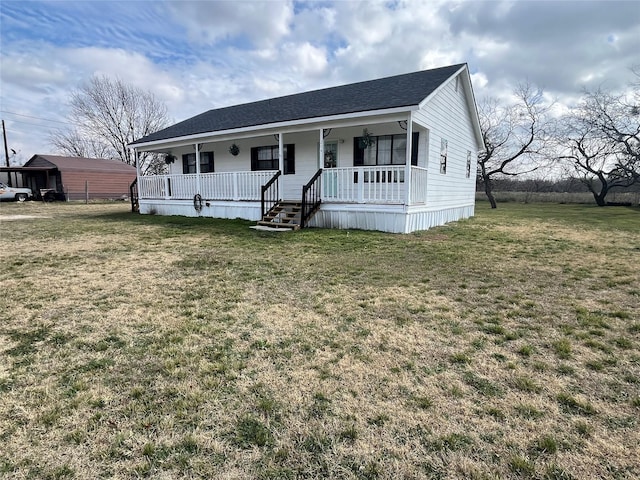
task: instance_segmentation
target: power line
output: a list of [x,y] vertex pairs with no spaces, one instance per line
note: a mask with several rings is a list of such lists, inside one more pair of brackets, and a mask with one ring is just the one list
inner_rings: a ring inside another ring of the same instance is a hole
[[[35,119],[50,122],[60,123],[68,125],[79,125],[73,123],[62,121],[49,119],[41,117],[39,117],[28,115],[21,114],[4,110],[0,110],[0,112],[27,118]],[[17,122],[19,122],[16,120],[11,120]]]
[[[13,119],[9,120],[13,123],[28,125],[46,128],[54,128],[58,129],[62,127],[44,125],[36,123],[23,121]],[[8,130],[11,130],[10,126]]]

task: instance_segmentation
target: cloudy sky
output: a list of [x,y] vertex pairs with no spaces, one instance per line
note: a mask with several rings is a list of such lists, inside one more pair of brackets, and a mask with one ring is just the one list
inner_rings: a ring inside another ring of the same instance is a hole
[[640,64],[640,1],[433,1],[429,0],[349,1],[90,1],[1,1],[0,8],[0,112],[6,126],[9,148],[18,151],[12,162],[20,165],[36,153],[55,153],[47,140],[51,130],[65,126],[69,93],[93,75],[106,75],[148,90],[167,105],[172,119],[179,121],[212,108],[463,62],[469,64],[476,97],[506,97],[518,82],[528,81],[545,89],[546,94],[567,105],[575,101],[583,87],[622,90],[631,79],[630,66]]

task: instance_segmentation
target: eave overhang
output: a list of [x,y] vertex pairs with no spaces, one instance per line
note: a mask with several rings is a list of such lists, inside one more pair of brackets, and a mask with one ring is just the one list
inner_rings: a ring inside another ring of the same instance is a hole
[[419,105],[413,105],[387,109],[357,112],[352,113],[271,123],[253,126],[202,133],[140,143],[130,143],[128,147],[143,150],[148,147],[159,147],[157,149],[193,144],[205,139],[212,141],[223,141],[269,135],[276,133],[287,133],[324,128],[337,128],[358,125],[364,125],[390,121],[407,120],[409,114],[419,109]]

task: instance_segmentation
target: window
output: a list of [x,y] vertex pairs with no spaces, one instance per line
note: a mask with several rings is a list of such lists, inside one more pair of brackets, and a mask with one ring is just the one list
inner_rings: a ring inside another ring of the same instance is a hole
[[467,151],[467,156],[466,173],[466,177],[469,178],[470,178],[471,170],[471,151]]
[[[361,142],[362,137],[354,137],[354,166],[396,165],[402,165],[406,164],[406,134],[395,135],[371,136],[373,141],[371,145],[365,148],[362,147]],[[414,132],[412,139],[411,165],[417,165],[418,155],[418,146],[419,132]]]
[[[213,152],[200,152],[200,173],[209,173],[214,172],[214,157]],[[183,166],[183,173],[185,174],[196,173],[196,157],[195,153],[190,153],[182,156]]]
[[[270,170],[279,170],[279,146],[265,146],[263,147],[255,147],[251,149],[251,171]],[[284,174],[295,174],[295,144],[288,144],[283,146],[284,164]]]
[[447,156],[448,144],[447,140],[443,139],[441,141],[440,163],[440,173],[442,174],[446,174],[447,162]]

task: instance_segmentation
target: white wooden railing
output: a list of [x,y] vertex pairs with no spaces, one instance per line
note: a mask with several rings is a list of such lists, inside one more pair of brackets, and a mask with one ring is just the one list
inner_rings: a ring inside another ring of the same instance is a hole
[[410,201],[410,205],[421,204],[426,204],[427,196],[427,169],[415,166],[411,166],[411,180]]
[[[203,198],[210,200],[259,201],[261,197],[261,186],[268,182],[277,171],[208,173],[200,175],[200,193]],[[191,199],[198,191],[198,178],[196,174],[178,174],[174,175],[157,175],[140,177],[139,192],[140,198],[183,199]]]
[[[322,178],[323,190],[323,201],[333,202],[356,203],[404,204],[406,200],[405,187],[405,165],[390,165],[388,166],[362,167],[353,167],[324,169]],[[412,177],[411,182],[412,190],[410,203],[426,203],[426,168],[412,167]]]
[[[391,204],[404,204],[406,200],[405,165],[389,165],[383,166],[335,168],[324,169],[322,173],[322,202]],[[213,200],[246,201],[261,201],[261,186],[266,184],[277,171],[240,172],[210,173],[200,175],[200,193],[204,199]],[[140,176],[139,188],[141,199],[170,199],[191,200],[198,191],[197,174],[179,174],[175,175]],[[411,166],[411,179],[410,204],[425,204],[427,192],[427,169]]]

